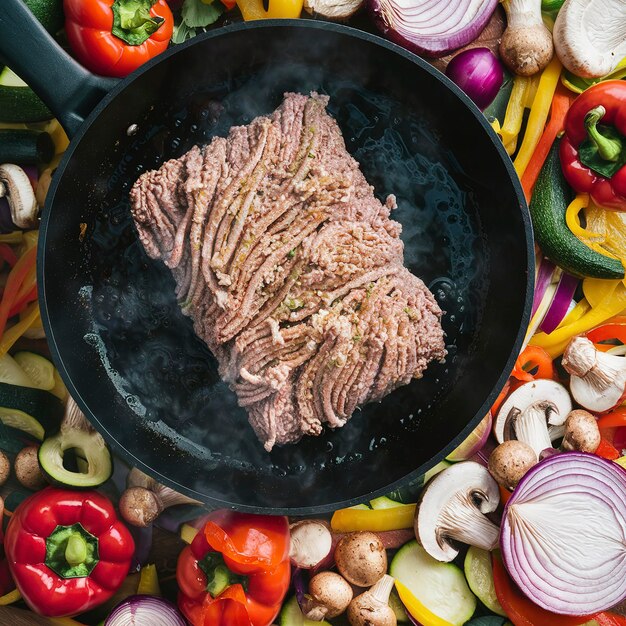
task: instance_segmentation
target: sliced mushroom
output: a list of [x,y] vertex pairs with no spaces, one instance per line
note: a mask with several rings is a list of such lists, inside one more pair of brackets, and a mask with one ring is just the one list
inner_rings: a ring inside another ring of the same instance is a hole
[[526,383],[511,393],[499,410],[494,426],[494,433],[499,444],[514,439],[522,441],[530,446],[538,457],[543,450],[552,447],[552,441],[562,437],[564,432],[563,423],[572,409],[571,399],[567,390],[563,385],[551,380],[540,379]]
[[472,461],[465,461],[451,466],[433,478],[422,493],[416,512],[414,523],[415,534],[420,544],[431,556],[440,561],[447,562],[452,561],[457,555],[459,550],[455,543],[469,544],[487,550],[493,550],[498,542],[499,528],[487,518],[485,514],[495,511],[499,503],[499,494],[498,485],[484,466]]
[[626,395],[626,360],[625,356],[619,356],[598,351],[590,340],[584,337],[575,337],[570,342],[563,356],[562,365],[570,375],[570,390],[573,397],[584,408],[594,412],[604,412],[612,409],[619,405]]
[[364,0],[304,0],[304,9],[310,14],[314,16],[319,16],[326,19],[334,21],[346,21],[356,13],[364,4]]
[[126,522],[132,525],[140,527],[147,527],[168,507],[181,504],[191,504],[200,505],[198,501],[183,495],[170,488],[159,483],[134,467],[127,478],[127,488],[121,496],[119,504],[120,513]]
[[38,207],[33,188],[28,177],[22,168],[16,165],[10,164],[0,164],[0,197],[6,197],[9,204],[11,214],[11,218],[16,227],[23,229],[35,228],[38,224]]

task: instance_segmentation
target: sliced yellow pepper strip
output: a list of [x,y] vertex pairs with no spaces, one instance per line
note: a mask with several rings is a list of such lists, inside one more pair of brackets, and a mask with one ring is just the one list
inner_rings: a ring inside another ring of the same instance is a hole
[[517,138],[521,129],[527,93],[530,87],[531,79],[527,77],[516,76],[513,83],[513,87],[508,102],[504,120],[501,128],[499,132],[508,155],[512,155],[515,151],[517,143]]
[[198,529],[197,529],[192,526],[188,524],[183,524],[180,531],[180,536],[183,541],[187,544],[191,544],[198,533]]
[[407,504],[385,509],[370,509],[362,510],[350,508],[342,509],[335,512],[331,520],[332,531],[340,532],[350,532],[366,530],[377,532],[412,528],[416,508],[416,504]]
[[24,333],[24,332],[40,319],[40,313],[38,303],[35,301],[28,306],[25,311],[22,319],[13,326],[7,330],[5,332],[0,342],[0,357],[4,356],[14,344]]
[[84,626],[83,623],[77,621],[73,619],[65,617],[60,618],[48,618],[50,623],[56,626]]
[[16,589],[0,597],[0,606],[6,606],[14,603],[22,599],[22,597],[19,591]]
[[542,72],[535,98],[534,98],[522,144],[514,162],[514,166],[520,179],[529,163],[544,130],[555,91],[558,84],[562,66],[556,54],[552,61]]
[[418,622],[424,626],[454,626],[453,624],[439,617],[433,613],[418,600],[405,585],[396,580],[395,585],[396,589],[401,600],[407,610]]
[[[562,354],[567,346],[571,338],[587,331],[601,324],[612,317],[619,314],[626,309],[626,288],[623,281],[603,280],[604,286],[604,294],[590,310],[578,319],[568,324],[563,324],[550,334],[540,333],[533,336],[529,343],[542,347],[554,358]],[[590,279],[586,279],[583,284],[583,290],[585,282]]]
[[264,8],[262,0],[237,0],[237,4],[245,21],[249,21],[262,19],[289,18],[299,18],[303,7],[303,0],[269,0],[269,4],[267,12]]
[[0,235],[0,243],[5,243],[13,245],[21,244],[23,240],[23,231],[14,231],[9,233]]
[[137,594],[142,594],[154,596],[161,596],[161,592],[156,567],[153,563],[145,566],[141,569],[140,578],[137,590]]

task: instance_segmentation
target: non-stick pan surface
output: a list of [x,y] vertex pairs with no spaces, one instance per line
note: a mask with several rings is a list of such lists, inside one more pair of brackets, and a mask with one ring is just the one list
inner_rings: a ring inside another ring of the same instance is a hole
[[[511,164],[480,112],[448,81],[420,59],[376,37],[343,26],[304,21],[246,23],[210,33],[163,55],[118,86],[100,103],[79,130],[55,176],[41,224],[39,268],[41,309],[51,349],[67,386],[91,420],[123,458],[179,490],[212,505],[259,511],[305,513],[326,511],[386,492],[422,474],[463,439],[486,413],[512,367],[529,315],[533,264],[532,235],[527,210]],[[337,118],[347,145],[380,198],[395,192],[399,206],[393,217],[402,223],[406,264],[431,287],[443,309],[449,356],[444,364],[432,364],[424,378],[359,411],[344,428],[265,453],[231,391],[219,379],[214,358],[178,309],[170,271],[147,257],[137,239],[129,212],[128,192],[139,175],[188,150],[278,107],[285,91],[314,91],[330,95],[329,111]]]

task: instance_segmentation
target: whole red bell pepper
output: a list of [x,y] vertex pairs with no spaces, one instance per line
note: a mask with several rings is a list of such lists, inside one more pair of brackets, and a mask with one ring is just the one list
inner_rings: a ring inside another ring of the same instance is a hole
[[134,550],[134,542],[127,528],[118,520],[112,504],[107,498],[94,491],[78,492],[50,487],[36,493],[20,504],[13,514],[7,528],[4,547],[12,576],[24,600],[33,611],[49,617],[72,616],[86,611],[108,600],[121,585],[128,573]]
[[[569,184],[579,193],[589,193],[594,203],[600,207],[626,212],[626,81],[620,80],[600,82],[584,91],[575,101],[568,112],[565,124],[565,135],[561,141],[560,152],[562,170]],[[600,120],[603,126],[598,128]]]
[[203,531],[198,533],[191,544],[182,550],[178,560],[176,577],[180,591],[178,599],[179,608],[193,626],[269,626],[277,615],[290,584],[289,529],[287,517],[253,515],[221,510],[212,514]]
[[64,0],[64,9],[66,18],[65,29],[71,48],[80,62],[92,72],[105,76],[124,77],[167,48],[173,32],[174,20],[171,10],[165,0]]

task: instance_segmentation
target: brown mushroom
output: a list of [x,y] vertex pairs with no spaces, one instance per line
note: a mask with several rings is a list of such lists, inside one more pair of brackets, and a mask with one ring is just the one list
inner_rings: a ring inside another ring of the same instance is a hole
[[565,423],[565,432],[562,444],[563,449],[570,451],[574,450],[591,453],[595,452],[600,444],[601,437],[596,418],[587,411],[578,409],[572,411],[568,416]]
[[353,591],[351,585],[339,574],[329,571],[325,571],[317,574],[310,580],[308,592],[303,608],[303,612],[306,618],[310,620],[319,621],[336,617],[345,611],[353,598]]
[[14,464],[15,474],[18,481],[25,488],[35,491],[45,486],[47,481],[41,469],[38,459],[38,446],[29,446],[24,448],[17,454]]
[[507,489],[512,491],[530,468],[534,466],[538,460],[537,454],[529,445],[521,441],[515,440],[510,440],[502,443],[493,450],[489,458],[488,467],[490,473],[499,485]]
[[396,616],[393,610],[389,605],[389,596],[394,584],[394,579],[388,575],[384,575],[372,588],[353,599],[348,608],[347,614],[349,623],[353,626],[396,626],[397,622]]
[[8,458],[4,452],[0,451],[0,485],[5,484],[8,479],[10,472],[11,467],[10,462]]
[[335,560],[339,573],[349,582],[360,587],[368,587],[380,580],[387,570],[387,556],[384,546],[377,534],[368,531],[352,532],[343,537],[339,542],[335,550]]

